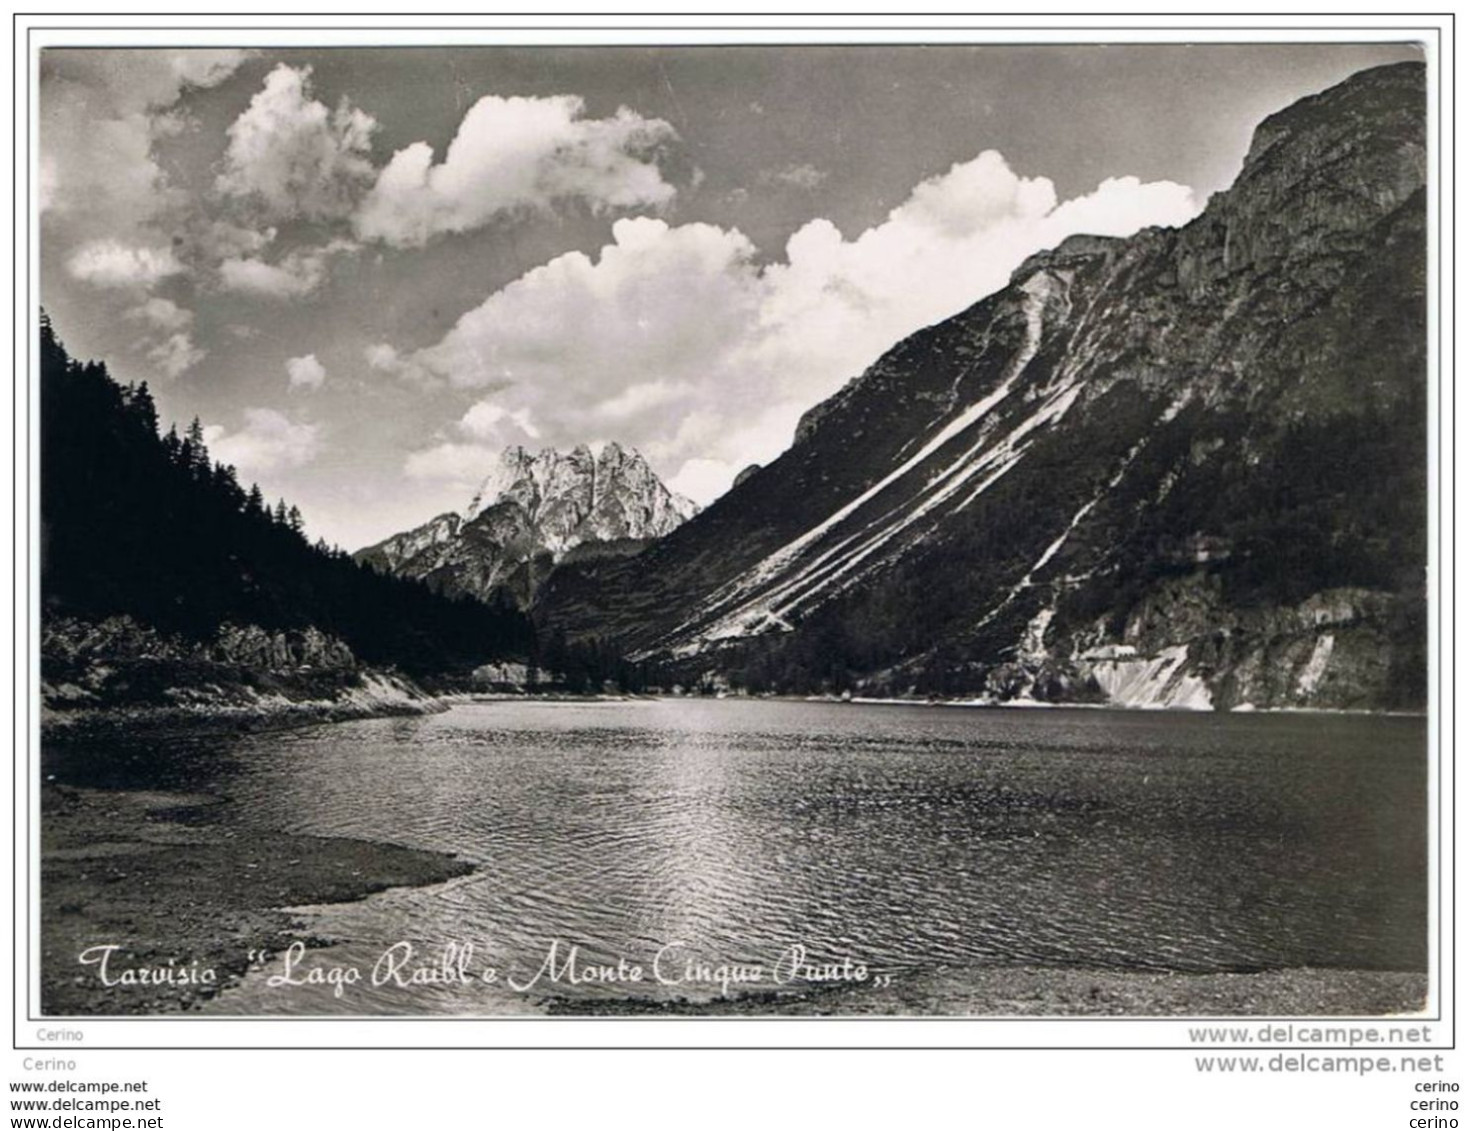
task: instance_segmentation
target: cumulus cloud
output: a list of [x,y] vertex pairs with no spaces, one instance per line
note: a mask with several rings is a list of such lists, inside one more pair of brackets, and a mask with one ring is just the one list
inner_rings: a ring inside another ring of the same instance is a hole
[[422,141],[397,151],[381,171],[355,220],[359,235],[400,246],[422,245],[436,235],[481,227],[499,214],[520,209],[545,209],[562,200],[577,200],[597,210],[666,204],[676,191],[663,178],[655,159],[658,148],[676,136],[672,127],[660,119],[647,119],[624,107],[608,119],[585,119],[582,99],[564,95],[546,98],[485,96],[476,102],[463,119],[441,162],[435,163],[432,147]]
[[622,390],[608,388],[608,370],[666,378],[682,372],[693,357],[718,355],[757,318],[760,296],[750,284],[759,277],[751,262],[756,249],[741,233],[699,223],[675,227],[655,218],[630,218],[614,223],[612,244],[602,248],[598,259],[573,251],[525,274],[464,315],[442,342],[407,359],[457,387],[473,388],[512,381],[517,387],[554,390],[571,414]]
[[352,210],[362,189],[371,182],[370,144],[376,121],[343,98],[334,111],[312,96],[309,67],[294,68],[282,63],[272,70],[244,112],[229,126],[223,170],[214,182],[221,193],[255,202],[271,220],[342,218]]
[[248,408],[244,411],[245,425],[232,433],[215,424],[205,429],[205,439],[212,455],[218,461],[235,466],[241,473],[259,474],[302,466],[314,459],[319,445],[318,426],[294,421],[278,411],[266,408]]
[[137,289],[146,290],[162,279],[181,272],[183,268],[170,249],[131,245],[115,239],[101,239],[82,245],[67,259],[67,270],[75,278],[100,287]]
[[316,290],[324,277],[324,264],[318,259],[293,259],[274,264],[258,259],[235,259],[224,260],[219,266],[220,286],[226,291],[277,299],[299,297]]
[[326,370],[313,353],[288,359],[285,366],[289,383],[291,390],[301,389],[314,390],[322,386],[326,378]]
[[407,383],[427,389],[441,386],[444,382],[411,356],[405,356],[389,343],[376,343],[365,348],[363,355],[369,367],[378,372],[390,375]]
[[[881,223],[849,240],[830,221],[813,220],[790,237],[783,261],[761,266],[743,234],[705,224],[673,226],[654,218],[621,219],[597,257],[571,252],[525,274],[470,310],[438,344],[404,355],[378,346],[382,369],[465,389],[494,390],[471,435],[483,449],[514,440],[516,413],[536,421],[547,443],[562,446],[598,437],[615,438],[642,448],[679,490],[705,503],[751,462],[767,462],[787,446],[801,411],[829,395],[898,340],[1002,287],[1023,258],[1078,232],[1125,236],[1148,224],[1182,224],[1198,211],[1185,185],[1110,179],[1086,197],[1060,203],[1050,180],[1020,177],[992,150],[923,182]],[[449,474],[471,462],[475,446],[450,440],[413,456],[414,475]]]
[[223,260],[218,266],[219,287],[224,291],[278,300],[302,297],[316,292],[327,279],[331,257],[357,250],[357,245],[345,240],[336,240],[324,246],[298,248],[273,263],[258,257],[234,257]]

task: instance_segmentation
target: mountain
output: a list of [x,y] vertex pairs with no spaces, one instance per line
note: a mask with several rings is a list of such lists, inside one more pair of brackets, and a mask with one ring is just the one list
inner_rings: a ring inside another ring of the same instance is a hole
[[[115,692],[142,696],[146,686],[180,697],[207,665],[246,669],[249,674],[335,670],[356,672],[359,663],[421,676],[469,670],[492,659],[528,655],[535,646],[533,629],[522,613],[447,599],[421,585],[381,576],[354,563],[344,553],[308,543],[295,508],[265,506],[258,489],[242,489],[233,468],[211,461],[197,420],[182,439],[174,430],[160,436],[156,408],[146,384],[120,386],[102,363],[73,360],[43,314],[40,338],[40,519],[43,663],[48,678],[72,682],[88,667]],[[210,685],[222,677],[212,669],[193,683]]]
[[573,641],[596,638],[672,678],[796,692],[824,690],[1195,707],[1417,707],[1425,702],[1427,488],[1424,67],[1404,64],[1365,71],[1262,122],[1235,183],[1181,229],[1149,228],[1128,239],[1077,236],[1023,263],[1006,288],[901,342],[802,421],[792,448],[638,557],[563,567],[542,590],[537,616]]
[[640,454],[611,441],[595,453],[584,444],[565,454],[549,448],[533,454],[518,446],[504,449],[463,512],[442,514],[425,524],[357,552],[356,560],[388,575],[422,580],[446,595],[471,595],[485,599],[507,593],[522,609],[530,605],[541,582],[560,561],[633,554],[677,527],[697,510],[692,502],[668,490]]

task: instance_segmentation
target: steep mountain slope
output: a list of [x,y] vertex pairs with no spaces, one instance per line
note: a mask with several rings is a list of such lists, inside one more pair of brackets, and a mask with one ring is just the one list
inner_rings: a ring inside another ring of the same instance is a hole
[[504,593],[522,607],[529,606],[542,579],[563,559],[634,553],[677,527],[697,510],[689,500],[668,491],[640,454],[612,442],[595,454],[584,444],[565,454],[549,449],[533,454],[518,446],[505,449],[463,512],[440,515],[425,524],[358,552],[355,559],[386,574],[423,580],[447,595],[468,594],[485,599]]
[[1424,701],[1426,505],[1425,121],[1422,66],[1408,63],[1365,72],[1268,118],[1258,129],[1238,180],[1183,229],[1149,229],[1127,240],[1076,237],[1020,266],[1006,289],[901,343],[803,421],[791,450],[639,557],[561,570],[541,595],[541,619],[573,637],[598,636],[687,677],[713,673],[754,689],[834,688],[1111,702],[1155,706],[1406,706]]

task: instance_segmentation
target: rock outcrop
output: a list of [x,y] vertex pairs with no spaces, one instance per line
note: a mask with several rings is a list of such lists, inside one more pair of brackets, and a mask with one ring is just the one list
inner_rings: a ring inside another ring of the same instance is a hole
[[258,626],[226,624],[205,641],[164,633],[121,614],[95,622],[61,615],[44,618],[41,643],[41,721],[47,740],[171,728],[246,729],[388,714],[418,714],[441,709],[434,699],[403,673],[363,666],[344,642],[315,628],[267,630]]

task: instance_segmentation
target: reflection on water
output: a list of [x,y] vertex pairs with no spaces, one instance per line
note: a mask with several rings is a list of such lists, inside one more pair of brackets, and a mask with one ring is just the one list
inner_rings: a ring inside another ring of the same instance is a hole
[[[604,961],[647,961],[668,942],[713,962],[765,965],[797,942],[824,960],[850,955],[878,970],[917,972],[952,966],[1011,964],[1200,971],[1307,966],[1425,969],[1425,728],[1422,720],[1368,717],[1175,715],[1088,711],[991,711],[734,701],[652,701],[623,703],[484,703],[422,718],[365,721],[205,744],[167,761],[164,784],[226,793],[232,820],[295,832],[377,839],[459,854],[479,866],[473,875],[434,888],[390,891],[361,903],[311,909],[308,933],[351,942],[310,956],[368,965],[386,945],[407,939],[423,957],[472,942],[474,967],[530,975],[554,939]],[[489,985],[357,988],[345,1002],[266,989],[257,977],[215,1004],[230,1011],[505,1012],[531,1007],[526,998]],[[555,992],[652,993],[652,987],[622,985]]]

